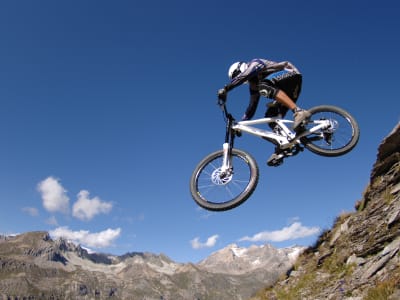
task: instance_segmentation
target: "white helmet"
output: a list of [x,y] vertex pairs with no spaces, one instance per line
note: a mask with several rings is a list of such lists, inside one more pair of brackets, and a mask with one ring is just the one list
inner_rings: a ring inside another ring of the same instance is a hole
[[228,73],[229,78],[232,79],[236,77],[247,69],[248,66],[247,63],[243,62],[236,62],[230,66]]

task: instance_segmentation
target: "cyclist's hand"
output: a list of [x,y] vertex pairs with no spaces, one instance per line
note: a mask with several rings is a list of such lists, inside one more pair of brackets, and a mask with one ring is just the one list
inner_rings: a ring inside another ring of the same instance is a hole
[[227,95],[227,91],[223,88],[221,89],[219,89],[218,92],[218,99],[224,101],[226,101]]
[[225,103],[227,98],[227,93],[225,89],[223,88],[224,89],[219,89],[217,95],[218,95],[218,99],[217,104],[222,107]]

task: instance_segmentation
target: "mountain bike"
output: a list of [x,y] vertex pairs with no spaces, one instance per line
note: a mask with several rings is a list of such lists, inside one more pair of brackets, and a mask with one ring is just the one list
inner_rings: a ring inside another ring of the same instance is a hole
[[[267,162],[268,166],[280,166],[283,162],[284,158],[296,155],[306,149],[318,155],[329,157],[336,157],[346,154],[354,148],[359,140],[360,132],[358,124],[352,115],[345,110],[336,106],[328,105],[321,105],[307,109],[312,115],[300,125],[300,129],[295,131],[292,128],[293,121],[277,117],[238,121],[228,111],[225,100],[218,99],[218,104],[222,111],[226,123],[225,140],[222,149],[209,154],[197,164],[190,178],[190,191],[194,200],[200,207],[212,211],[224,211],[232,209],[242,204],[249,198],[256,188],[259,177],[259,168],[257,162],[248,152],[234,148],[235,139],[245,133],[259,137],[275,145],[275,152]],[[266,129],[265,124],[273,124],[273,129]],[[262,124],[265,128],[261,128],[256,126]]]

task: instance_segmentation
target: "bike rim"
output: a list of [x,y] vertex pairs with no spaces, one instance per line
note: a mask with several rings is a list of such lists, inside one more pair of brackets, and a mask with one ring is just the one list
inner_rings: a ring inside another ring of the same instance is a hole
[[[355,133],[353,127],[349,118],[338,113],[329,111],[330,112],[319,112],[313,113],[312,120],[328,120],[330,124],[329,128],[319,131],[314,134],[307,136],[308,142],[312,144],[321,149],[331,151],[339,150],[345,148],[352,140]],[[306,125],[306,129],[312,128],[316,124],[312,121]]]
[[233,173],[226,177],[220,178],[217,176],[221,173],[222,155],[218,156],[209,162],[201,169],[199,171],[197,178],[197,194],[204,201],[213,204],[221,204],[233,201],[246,192],[249,187],[251,179],[251,167],[246,157],[235,154],[232,157],[232,165],[234,166]]

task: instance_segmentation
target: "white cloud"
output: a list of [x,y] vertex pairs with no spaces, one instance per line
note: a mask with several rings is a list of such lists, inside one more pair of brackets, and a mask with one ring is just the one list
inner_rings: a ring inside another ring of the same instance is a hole
[[39,214],[39,212],[37,208],[29,207],[24,207],[23,206],[22,211],[30,215],[31,216],[38,216]]
[[42,200],[43,205],[46,210],[50,212],[57,212],[68,213],[69,209],[69,199],[66,194],[66,190],[63,187],[58,180],[52,177],[49,177],[44,180],[38,184],[38,190],[41,194]]
[[197,237],[194,239],[190,241],[193,249],[208,248],[213,247],[216,243],[216,242],[219,237],[219,235],[214,235],[210,237],[209,237],[205,243],[201,243],[199,239],[199,237]]
[[303,226],[300,222],[295,222],[287,227],[285,227],[279,230],[273,231],[266,231],[258,233],[250,237],[247,236],[240,239],[240,241],[263,242],[279,242],[301,238],[302,238],[314,235],[320,232],[320,228],[316,227],[307,227]]
[[98,197],[91,199],[89,197],[89,191],[83,190],[78,193],[78,200],[74,204],[72,210],[73,216],[81,220],[90,220],[96,215],[102,213],[106,213],[110,212],[112,208],[112,204],[109,202],[105,202],[101,201]]
[[90,247],[98,248],[102,248],[110,246],[116,238],[120,237],[121,230],[120,228],[114,229],[109,229],[96,233],[91,233],[85,230],[75,231],[70,230],[68,227],[60,227],[49,232],[53,238],[58,238],[62,237],[65,239],[70,240],[76,243],[84,245]]
[[46,223],[53,226],[58,226],[58,222],[55,216],[52,216],[46,220]]
[[288,224],[292,224],[296,222],[300,222],[300,219],[297,215],[296,217],[292,217],[288,219]]

